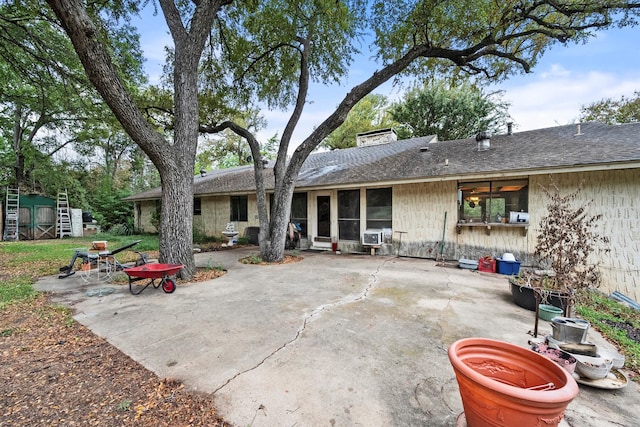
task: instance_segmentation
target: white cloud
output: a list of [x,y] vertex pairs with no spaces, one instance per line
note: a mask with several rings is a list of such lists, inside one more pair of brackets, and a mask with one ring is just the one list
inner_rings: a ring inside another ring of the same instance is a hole
[[572,123],[578,120],[581,107],[598,101],[604,98],[617,98],[623,95],[632,96],[634,92],[640,88],[640,75],[632,76],[623,76],[613,72],[570,70],[558,64],[553,64],[538,76],[532,75],[525,76],[497,88],[505,91],[504,99],[511,103],[510,112],[518,131],[537,129]]

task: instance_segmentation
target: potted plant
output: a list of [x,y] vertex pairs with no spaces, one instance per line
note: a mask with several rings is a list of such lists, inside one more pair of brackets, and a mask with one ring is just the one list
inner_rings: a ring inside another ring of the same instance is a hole
[[517,277],[510,279],[515,304],[525,306],[518,301],[524,301],[523,294],[530,294],[534,299],[528,301],[525,308],[535,311],[535,297],[537,296],[540,303],[552,305],[564,309],[566,316],[570,315],[571,307],[575,299],[585,290],[598,287],[601,279],[598,270],[598,262],[594,257],[601,248],[609,243],[609,239],[597,232],[598,222],[602,218],[602,214],[592,214],[589,208],[593,201],[576,203],[583,186],[568,194],[562,195],[557,185],[552,181],[548,187],[540,186],[548,199],[547,212],[540,222],[534,256],[541,269],[530,271],[524,271]]

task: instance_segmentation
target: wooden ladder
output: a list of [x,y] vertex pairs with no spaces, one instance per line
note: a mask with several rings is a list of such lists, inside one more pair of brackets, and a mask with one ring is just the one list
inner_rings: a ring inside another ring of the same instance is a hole
[[63,238],[65,236],[72,236],[71,215],[70,209],[69,207],[67,190],[58,192],[57,201],[57,213],[56,230],[56,234],[59,238]]
[[19,189],[13,189],[7,187],[5,207],[5,227],[4,229],[3,240],[19,240]]

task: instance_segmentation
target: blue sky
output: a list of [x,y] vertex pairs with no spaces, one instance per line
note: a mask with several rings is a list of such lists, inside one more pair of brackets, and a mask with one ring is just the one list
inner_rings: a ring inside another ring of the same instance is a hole
[[[487,89],[504,91],[503,99],[511,104],[509,111],[514,120],[514,132],[557,126],[576,122],[582,106],[610,97],[631,96],[640,89],[640,26],[635,28],[613,29],[598,33],[586,45],[553,46],[529,74],[515,76]],[[294,146],[301,142],[309,133],[329,115],[351,87],[370,75],[376,64],[359,61],[351,71],[348,80],[340,86],[323,87],[313,86],[310,91],[309,102],[306,107],[293,139]],[[163,17],[153,17],[148,7],[144,12],[144,18],[135,22],[141,33],[141,43],[147,59],[146,68],[152,83],[158,80],[164,61],[164,46],[172,43]],[[281,135],[291,111],[261,111],[270,125],[258,134],[259,140],[264,141],[276,133]],[[402,90],[386,84],[374,92],[396,99],[402,94]]]

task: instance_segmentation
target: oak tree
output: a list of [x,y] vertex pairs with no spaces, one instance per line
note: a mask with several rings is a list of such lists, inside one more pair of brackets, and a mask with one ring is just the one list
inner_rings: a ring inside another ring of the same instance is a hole
[[612,125],[636,122],[640,121],[640,91],[636,91],[633,97],[622,96],[618,99],[612,98],[606,98],[594,103],[581,107],[580,121],[596,121]]
[[499,93],[485,93],[483,89],[471,83],[465,83],[457,85],[449,85],[443,81],[435,81],[409,90],[400,101],[394,103],[390,110],[391,117],[409,130],[407,137],[417,137],[431,135],[436,135],[442,141],[468,138],[485,131],[495,134],[505,127],[509,117],[507,103],[502,101]]
[[[254,0],[243,2],[228,0],[158,1],[174,43],[172,70],[175,117],[173,139],[167,138],[149,124],[118,77],[109,52],[104,46],[98,20],[100,4],[75,0],[47,0],[71,39],[90,79],[134,141],[146,152],[161,174],[163,199],[160,232],[160,260],[185,264],[185,275],[194,273],[192,249],[192,184],[199,128],[198,105],[199,79],[205,65],[216,78],[207,87],[234,94],[235,100],[261,102],[269,108],[291,109],[289,119],[283,130],[273,171],[275,179],[274,202],[269,216],[259,141],[251,131],[225,118],[208,125],[208,132],[230,129],[247,140],[252,151],[260,227],[259,241],[263,260],[274,261],[283,258],[286,229],[296,177],[308,155],[333,131],[343,123],[350,110],[363,98],[385,82],[396,77],[437,73],[441,75],[473,74],[494,80],[505,78],[514,72],[529,71],[553,43],[585,42],[594,30],[602,30],[614,25],[634,24],[640,4],[624,1],[599,1],[567,2],[528,0],[518,2],[414,0],[361,1],[357,0]],[[288,159],[289,145],[308,98],[310,82],[325,84],[343,81],[366,34],[374,38],[372,44],[363,48],[378,61],[378,68],[349,90],[333,112],[311,131]]]

